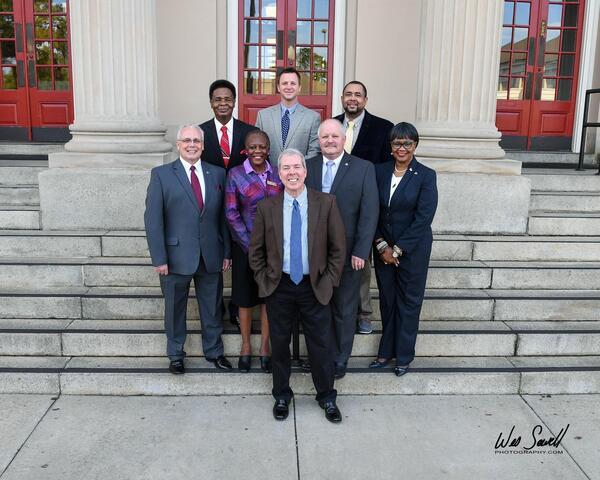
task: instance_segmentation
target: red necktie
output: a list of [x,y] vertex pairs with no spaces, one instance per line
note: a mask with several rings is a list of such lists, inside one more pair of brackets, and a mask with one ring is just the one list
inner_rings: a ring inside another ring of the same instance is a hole
[[202,211],[204,207],[203,199],[201,186],[198,178],[195,172],[196,168],[195,166],[191,166],[190,169],[191,185],[199,207],[200,211]]
[[222,126],[221,129],[222,135],[220,143],[221,150],[225,167],[227,167],[230,159],[230,146],[229,139],[226,126]]

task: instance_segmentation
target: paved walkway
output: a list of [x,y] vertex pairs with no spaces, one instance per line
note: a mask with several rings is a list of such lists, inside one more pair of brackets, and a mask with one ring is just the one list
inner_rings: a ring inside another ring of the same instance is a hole
[[[265,396],[152,397],[0,395],[0,480],[66,480],[237,479],[325,479],[330,480],[437,479],[555,479],[559,480],[600,479],[600,395],[530,396],[506,395],[428,396],[341,396],[338,402],[345,417],[341,425],[328,424],[313,398],[297,397],[288,421],[276,422],[271,415],[272,399]],[[528,451],[534,434],[538,440],[559,436],[562,428],[564,435],[559,446],[540,446]],[[494,449],[500,433],[505,441],[514,425],[512,440],[522,437],[519,446]]]

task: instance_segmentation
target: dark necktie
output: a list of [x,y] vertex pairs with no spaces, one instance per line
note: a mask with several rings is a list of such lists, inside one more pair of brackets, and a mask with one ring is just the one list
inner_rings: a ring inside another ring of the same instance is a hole
[[302,248],[302,222],[298,200],[294,200],[292,212],[290,238],[290,279],[297,285],[302,281],[303,275]]
[[289,110],[286,109],[284,114],[281,120],[282,140],[282,144],[284,148],[286,143],[287,137],[289,132],[290,124]]
[[202,212],[204,205],[201,186],[198,178],[195,172],[196,168],[195,166],[191,166],[190,169],[191,186],[197,201],[200,211]]
[[230,159],[230,146],[228,134],[226,126],[222,126],[221,129],[222,134],[220,144],[221,151],[225,167],[227,167]]

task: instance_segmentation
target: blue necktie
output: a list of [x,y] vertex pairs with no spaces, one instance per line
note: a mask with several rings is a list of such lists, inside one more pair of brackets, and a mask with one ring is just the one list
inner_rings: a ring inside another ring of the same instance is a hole
[[330,193],[333,181],[333,171],[334,161],[330,160],[326,162],[326,172],[323,180],[322,187],[322,191],[325,193]]
[[297,285],[302,281],[303,275],[302,248],[302,222],[298,200],[294,200],[291,221],[290,244],[290,279]]
[[290,123],[289,110],[286,109],[284,114],[281,120],[282,140],[283,147],[285,148],[285,145],[287,138],[290,126]]

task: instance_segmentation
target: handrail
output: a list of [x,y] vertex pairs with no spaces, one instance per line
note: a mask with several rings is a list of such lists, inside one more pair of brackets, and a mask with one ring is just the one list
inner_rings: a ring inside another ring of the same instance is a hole
[[[582,133],[580,149],[578,166],[576,170],[581,171],[585,170],[583,166],[584,162],[584,153],[585,149],[586,133],[587,127],[600,127],[600,122],[588,122],[588,114],[590,99],[590,95],[600,93],[600,87],[595,89],[590,89],[586,90],[585,96],[585,100],[583,116]],[[599,169],[597,175],[600,175],[600,161],[599,164]]]

